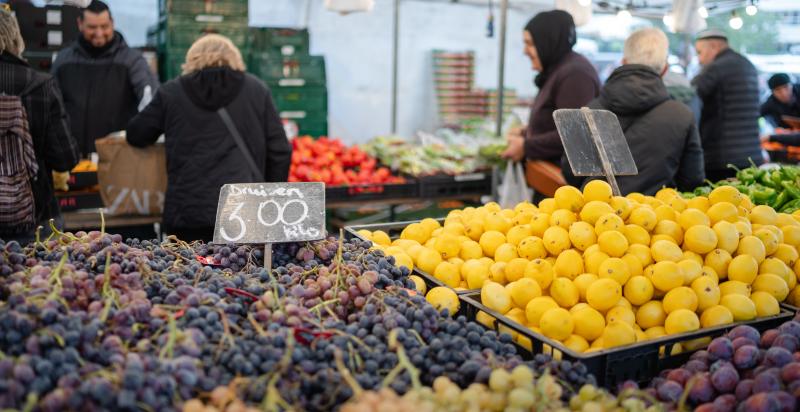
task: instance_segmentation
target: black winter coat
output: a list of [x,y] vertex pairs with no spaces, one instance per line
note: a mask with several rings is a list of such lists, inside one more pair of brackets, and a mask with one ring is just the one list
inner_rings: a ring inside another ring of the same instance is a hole
[[800,117],[800,84],[792,85],[793,98],[790,104],[786,104],[777,100],[772,94],[765,103],[761,105],[760,112],[761,116],[768,120],[774,127],[789,128],[791,127],[781,119],[784,116]]
[[[600,92],[600,96],[589,104],[590,109],[606,109],[617,115],[639,172],[637,176],[618,176],[617,181],[623,194],[634,192],[652,195],[663,187],[676,187],[680,190],[690,190],[700,185],[705,178],[702,149],[693,113],[686,105],[671,98],[659,75],[650,68],[640,65],[624,65],[613,72]],[[565,156],[562,160],[562,171],[570,184],[581,187],[588,178],[573,176]]]
[[80,155],[77,143],[70,133],[66,115],[57,83],[51,76],[34,70],[25,62],[17,57],[7,53],[0,53],[0,92],[9,95],[19,95],[26,89],[31,91],[22,96],[23,107],[25,107],[39,169],[37,177],[32,183],[37,220],[38,224],[46,224],[49,219],[57,217],[60,213],[54,194],[52,175],[53,170],[63,172],[71,170],[79,161]]
[[151,86],[151,92],[155,93],[159,82],[138,50],[129,48],[121,34],[117,33],[107,50],[96,51],[80,39],[59,52],[51,70],[58,81],[63,94],[64,103],[68,113],[73,134],[79,143],[82,153],[86,155],[95,151],[94,141],[116,131],[124,130],[130,120],[137,112],[147,86]]
[[759,164],[763,162],[759,137],[759,92],[757,70],[749,60],[740,54],[730,49],[726,49],[720,53],[712,63],[705,67],[701,73],[693,79],[692,83],[703,102],[703,106],[700,127],[700,133],[705,155],[705,164],[707,172],[726,170],[729,163],[741,168],[750,166],[750,159]]
[[127,129],[127,140],[131,145],[141,147],[153,144],[164,133],[167,158],[168,184],[164,209],[163,222],[167,229],[206,228],[214,225],[219,194],[222,185],[230,183],[249,183],[258,181],[249,167],[245,157],[216,111],[222,107],[226,108],[256,163],[260,167],[267,182],[287,181],[291,159],[291,149],[269,90],[262,82],[251,75],[225,68],[209,68],[171,81],[160,87],[150,104],[131,121]]

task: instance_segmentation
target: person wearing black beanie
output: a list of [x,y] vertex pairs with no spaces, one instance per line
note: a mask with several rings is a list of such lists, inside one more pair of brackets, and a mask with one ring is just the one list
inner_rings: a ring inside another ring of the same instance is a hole
[[561,10],[553,10],[537,14],[527,24],[523,33],[525,44],[525,52],[532,62],[532,67],[538,74],[535,79],[535,84],[539,90],[531,108],[527,130],[511,134],[508,138],[509,144],[503,156],[516,161],[524,159],[531,161],[544,160],[558,165],[563,152],[563,147],[553,119],[553,111],[560,109],[573,109],[582,107],[598,96],[600,89],[599,77],[593,65],[583,56],[572,50],[577,40],[574,20],[570,14]]
[[800,94],[800,85],[797,84],[793,85],[789,76],[784,73],[777,73],[770,77],[768,81],[768,86],[772,92],[770,96],[760,108],[760,114],[775,127],[784,128],[791,128],[783,118],[785,116],[800,117],[800,101],[797,99]]

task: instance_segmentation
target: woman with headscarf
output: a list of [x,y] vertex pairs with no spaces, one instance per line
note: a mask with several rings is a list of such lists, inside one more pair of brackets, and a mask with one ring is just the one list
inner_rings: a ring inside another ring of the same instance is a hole
[[553,167],[557,169],[563,152],[563,147],[553,119],[553,112],[558,109],[577,108],[584,106],[599,95],[600,83],[595,67],[583,56],[572,50],[577,38],[574,20],[570,14],[560,9],[537,14],[527,24],[524,31],[525,52],[532,62],[532,68],[539,73],[534,80],[539,91],[532,105],[527,130],[511,134],[504,157],[517,161],[524,159],[529,161],[542,160],[554,163]]

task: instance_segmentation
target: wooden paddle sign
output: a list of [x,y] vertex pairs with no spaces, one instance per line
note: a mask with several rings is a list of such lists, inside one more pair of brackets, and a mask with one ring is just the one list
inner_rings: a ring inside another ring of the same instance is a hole
[[307,241],[323,239],[326,235],[325,226],[325,187],[323,183],[249,183],[247,184],[226,184],[221,189],[219,199],[213,240],[214,244],[265,244],[265,266],[271,271],[271,243]]

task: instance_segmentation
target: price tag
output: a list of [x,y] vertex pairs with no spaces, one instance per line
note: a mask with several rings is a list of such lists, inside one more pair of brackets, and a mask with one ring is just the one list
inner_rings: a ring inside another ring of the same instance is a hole
[[325,192],[323,183],[255,183],[251,184],[229,184],[222,187],[220,194],[213,242],[218,244],[231,243],[258,244],[318,240],[325,237]]

